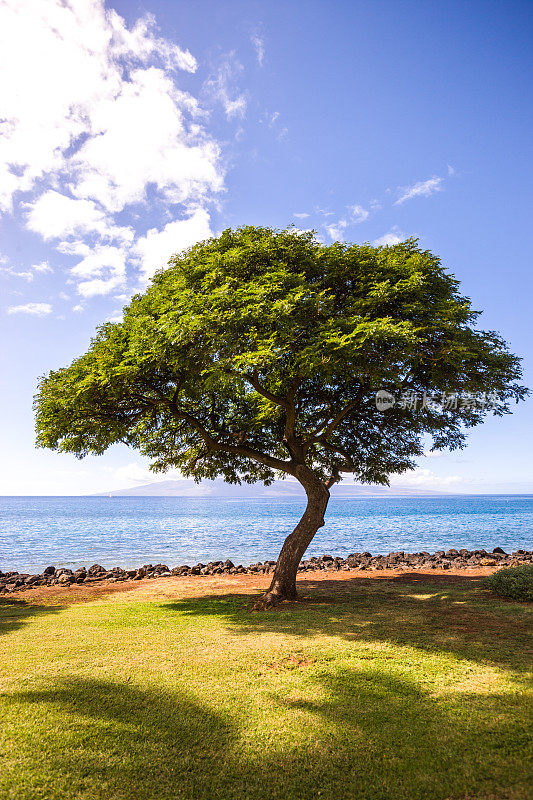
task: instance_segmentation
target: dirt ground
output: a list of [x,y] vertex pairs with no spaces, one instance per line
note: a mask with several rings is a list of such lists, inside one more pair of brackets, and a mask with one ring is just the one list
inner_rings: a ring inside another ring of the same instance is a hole
[[[111,595],[128,595],[133,600],[142,600],[145,596],[165,598],[205,595],[236,594],[253,595],[265,590],[270,583],[271,575],[241,574],[237,575],[214,575],[183,577],[170,577],[120,582],[103,581],[98,583],[40,587],[3,597],[3,602],[23,602],[27,604],[61,605],[91,601]],[[406,569],[367,571],[319,571],[300,574],[297,584],[300,594],[305,595],[307,589],[320,593],[341,590],[343,594],[358,586],[380,581],[404,582],[408,584],[433,582],[443,586],[466,585],[497,570],[493,567],[480,567],[466,570]]]

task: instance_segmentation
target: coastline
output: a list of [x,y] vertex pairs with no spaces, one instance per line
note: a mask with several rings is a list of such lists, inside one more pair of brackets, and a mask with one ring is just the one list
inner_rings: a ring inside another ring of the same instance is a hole
[[[382,573],[386,574],[416,571],[425,574],[439,573],[452,575],[464,573],[471,575],[485,569],[481,574],[489,574],[496,569],[533,563],[533,551],[519,550],[509,553],[498,547],[491,552],[484,550],[451,549],[447,551],[408,553],[404,551],[391,552],[386,556],[379,555],[373,556],[368,552],[351,554],[346,559],[325,555],[302,560],[299,566],[299,574],[313,573],[329,575],[341,573]],[[69,588],[75,586],[88,587],[97,584],[121,584],[163,578],[200,578],[204,576],[230,577],[240,575],[262,576],[271,574],[274,570],[276,562],[271,560],[245,566],[226,559],[193,565],[180,565],[170,568],[165,564],[146,564],[136,569],[126,570],[119,567],[108,569],[99,564],[72,570],[51,565],[39,574],[20,573],[16,571],[0,573],[0,596],[50,587]]]

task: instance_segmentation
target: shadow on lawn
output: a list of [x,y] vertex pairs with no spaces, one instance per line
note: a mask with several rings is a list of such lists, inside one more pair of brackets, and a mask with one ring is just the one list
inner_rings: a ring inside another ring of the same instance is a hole
[[303,581],[299,583],[301,600],[296,603],[287,603],[266,612],[256,613],[249,611],[253,598],[237,595],[229,595],[189,598],[165,604],[162,608],[188,615],[222,617],[234,634],[254,634],[261,632],[281,633],[297,637],[317,634],[335,636],[352,641],[371,643],[379,642],[413,647],[429,653],[448,653],[480,663],[523,672],[531,667],[531,628],[527,623],[527,609],[517,605],[494,602],[479,592],[480,579],[470,578],[455,581],[444,576],[407,575],[387,580],[365,580],[360,578],[340,581]]
[[[36,706],[27,752],[21,751],[22,762],[31,764],[26,781],[17,785],[21,797],[72,797],[102,800],[142,800],[186,798],[190,800],[284,800],[288,798],[334,800],[341,798],[413,800],[472,796],[472,790],[488,791],[482,797],[526,797],[526,789],[500,795],[499,790],[520,783],[520,761],[526,741],[523,726],[517,722],[519,699],[468,695],[463,708],[452,707],[422,692],[415,683],[370,671],[344,669],[333,674],[307,674],[297,698],[291,683],[281,685],[276,677],[265,678],[263,700],[252,705],[249,695],[229,706],[217,706],[207,695],[204,703],[182,691],[145,690],[123,683],[76,678],[56,684],[46,690],[16,693],[10,697],[23,726],[29,719],[27,704]],[[45,754],[34,752],[36,725],[47,740]]]
[[61,610],[62,606],[55,606],[33,605],[24,600],[9,598],[11,597],[0,597],[0,635],[9,633],[22,627],[36,617],[49,614],[57,613]]

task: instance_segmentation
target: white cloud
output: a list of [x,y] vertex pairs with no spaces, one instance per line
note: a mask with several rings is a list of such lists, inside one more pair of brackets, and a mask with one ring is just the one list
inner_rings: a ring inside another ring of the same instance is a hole
[[123,285],[126,278],[126,249],[119,247],[99,244],[77,264],[71,270],[71,274],[81,281],[78,286],[78,293],[85,297],[106,294]]
[[89,0],[77,3],[65,3],[60,0],[4,0],[0,6],[0,77],[2,85],[0,100],[0,116],[3,136],[0,151],[0,206],[9,210],[15,192],[31,189],[38,178],[61,169],[68,157],[66,151],[81,137],[99,135],[95,121],[103,104],[120,99],[129,82],[126,74],[133,64],[158,63],[171,70],[178,68],[193,72],[197,65],[191,54],[155,35],[153,17],[143,17],[130,31],[115,11],[106,9],[102,0]]
[[375,246],[391,246],[405,240],[407,237],[397,226],[393,226],[391,230],[375,240],[371,243]]
[[199,208],[188,218],[174,221],[167,224],[162,230],[152,229],[148,231],[146,235],[138,240],[134,249],[140,263],[142,275],[145,281],[151,278],[157,270],[164,268],[172,255],[192,245],[201,240],[209,238],[212,234],[209,215],[205,209]]
[[14,268],[9,266],[7,267],[2,267],[0,271],[3,274],[12,277],[19,278],[25,280],[29,282],[33,281],[34,277],[34,273],[30,270],[20,270],[18,271]]
[[369,211],[360,205],[354,205],[348,207],[351,217],[353,223],[360,223],[366,221],[369,216]]
[[110,225],[105,213],[91,200],[71,198],[54,190],[49,190],[44,193],[33,203],[26,204],[29,210],[27,221],[27,227],[34,232],[38,233],[46,240],[86,234],[96,232],[103,236],[113,237],[113,233],[118,237],[133,239],[133,231]]
[[265,110],[259,119],[259,123],[266,123],[270,129],[274,131],[276,139],[279,141],[287,140],[289,131],[287,127],[281,124],[281,115],[279,111],[269,112]]
[[335,222],[325,225],[325,229],[328,234],[333,241],[344,241],[344,232],[348,224],[346,220],[342,219]]
[[390,485],[398,488],[403,486],[408,487],[414,487],[432,489],[441,489],[446,490],[453,486],[466,482],[464,478],[458,475],[442,476],[437,475],[427,468],[419,468],[402,475],[395,476],[391,476]]
[[33,265],[28,269],[17,270],[16,268],[8,264],[8,261],[5,257],[0,259],[0,274],[1,274],[11,277],[20,278],[29,282],[33,281],[36,274],[53,273],[52,269],[46,261]]
[[52,312],[52,306],[47,303],[41,303],[31,302],[24,305],[12,306],[8,308],[7,313],[11,315],[14,314],[26,314],[40,317],[44,317]]
[[132,71],[129,81],[123,83],[119,96],[103,99],[93,111],[91,119],[93,134],[79,149],[72,160],[77,171],[78,179],[73,191],[76,197],[97,199],[108,212],[116,212],[131,204],[144,202],[148,186],[155,186],[166,200],[175,203],[198,201],[208,191],[218,191],[222,186],[217,167],[219,151],[215,143],[199,135],[193,135],[185,126],[184,111],[192,112],[193,117],[198,114],[198,109],[191,97],[177,91],[172,80],[161,69],[151,68]]
[[294,211],[293,216],[300,219],[304,219],[309,217],[310,215],[309,213],[303,212],[295,212]]
[[394,203],[396,206],[416,197],[427,197],[438,191],[442,191],[443,178],[435,176],[425,181],[421,181],[416,183],[411,186],[400,188],[401,195]]
[[[124,282],[130,248],[134,245],[135,231],[131,226],[116,222],[116,213],[132,213],[150,199],[150,210],[166,213],[169,205],[182,205],[182,209],[172,208],[173,217],[190,208],[206,208],[224,186],[219,145],[202,126],[206,118],[194,96],[178,88],[179,71],[194,72],[198,66],[191,53],[157,34],[154,17],[147,15],[130,26],[101,0],[0,0],[0,211],[25,209],[26,227],[46,240],[57,240],[56,246],[61,253],[83,259],[74,267],[73,276],[83,281],[79,291],[87,296],[112,290]],[[232,96],[228,87],[226,113],[231,116],[243,115],[246,103],[243,95]],[[242,69],[233,58],[225,65],[219,89],[227,88],[232,76]],[[107,259],[99,271],[96,261],[105,252]],[[111,245],[116,249],[111,264],[109,254]]]
[[224,56],[216,74],[212,74],[204,84],[204,89],[208,96],[222,105],[227,119],[238,118],[243,118],[246,112],[247,102],[245,94],[236,89],[233,85],[237,77],[243,70],[242,64],[236,59],[234,50]]
[[254,32],[250,38],[255,50],[257,59],[259,66],[263,66],[265,53],[265,45],[263,37],[257,32]]
[[32,265],[31,269],[35,272],[40,273],[52,273],[53,269],[50,266],[47,261],[43,261],[39,263]]
[[84,311],[84,307],[82,304],[78,304],[74,306],[73,305],[72,311],[76,313],[80,313]]
[[[113,471],[114,479],[120,484],[127,482],[131,484],[132,482],[141,484],[148,483],[153,483],[167,481],[171,479],[182,478],[181,474],[177,470],[173,468],[164,473],[155,473],[133,461],[132,463],[120,467]],[[191,485],[196,486],[192,480]]]

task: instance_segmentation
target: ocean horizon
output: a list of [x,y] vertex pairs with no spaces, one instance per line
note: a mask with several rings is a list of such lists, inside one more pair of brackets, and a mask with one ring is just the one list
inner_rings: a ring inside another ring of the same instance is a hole
[[[300,518],[305,504],[303,498],[236,499],[211,497],[53,496],[0,496],[0,571],[40,572],[49,565],[74,569],[100,562],[105,567],[134,568],[146,563],[165,563],[170,567],[186,563],[190,565],[229,558],[235,563],[243,565],[276,558],[284,539]],[[413,552],[467,548],[491,550],[498,545],[508,552],[533,548],[533,495],[468,495],[332,498],[328,508],[325,526],[319,530],[307,551],[307,557],[329,554],[345,557],[351,553],[368,551],[374,555],[401,550]]]

